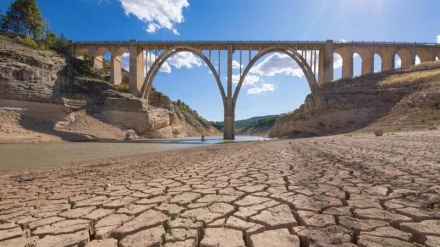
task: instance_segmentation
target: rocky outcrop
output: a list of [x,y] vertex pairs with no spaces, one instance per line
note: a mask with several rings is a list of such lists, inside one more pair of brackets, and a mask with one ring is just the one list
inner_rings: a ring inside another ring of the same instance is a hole
[[147,107],[141,99],[128,95],[119,98],[109,97],[105,100],[104,108],[99,115],[107,122],[111,122],[123,129],[132,129],[140,136],[148,138],[170,138],[175,137],[198,136],[202,134],[209,135],[219,134],[219,132],[209,124],[206,120],[198,118],[185,111],[178,109],[174,103],[165,95],[159,92],[153,90],[150,94],[148,105]]
[[[102,80],[102,75],[98,74],[85,62],[51,50],[35,50],[16,42],[13,35],[0,33],[0,93],[0,99],[8,102],[8,107],[17,108],[19,114],[45,121],[52,118],[51,128],[58,126],[58,132],[64,130],[68,132],[75,131],[91,134],[86,130],[94,124],[77,124],[77,128],[69,129],[69,125],[74,125],[74,121],[65,121],[57,116],[64,113],[66,118],[73,112],[78,111],[84,112],[90,116],[89,122],[96,122],[96,125],[109,124],[123,131],[134,130],[138,136],[160,138],[182,137],[202,134],[209,135],[220,133],[202,119],[177,109],[167,96],[155,91],[150,94],[148,103],[131,95],[119,92],[110,84]],[[39,111],[24,110],[22,102],[37,102],[46,104],[47,109],[56,109],[40,114],[34,114]],[[91,136],[100,137],[99,131]],[[57,124],[60,120],[65,122],[61,125]],[[50,113],[54,114],[55,118],[49,117]],[[0,108],[7,106],[0,104]],[[113,138],[119,138],[119,134]]]
[[358,130],[369,131],[376,128],[384,128],[390,131],[408,130],[420,128],[425,129],[433,128],[440,123],[440,78],[440,63],[433,62],[406,69],[392,72],[370,75],[348,80],[339,80],[325,84],[315,95],[308,95],[303,105],[295,111],[280,116],[271,130],[268,137],[304,137],[346,133]]

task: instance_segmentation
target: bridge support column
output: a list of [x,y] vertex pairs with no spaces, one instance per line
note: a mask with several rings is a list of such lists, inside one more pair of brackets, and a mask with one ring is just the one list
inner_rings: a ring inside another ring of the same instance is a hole
[[232,100],[233,99],[228,97],[226,101],[225,103],[224,101],[224,140],[235,140],[235,106],[232,101]]
[[233,103],[232,84],[232,68],[233,52],[233,48],[231,44],[228,48],[228,52],[227,79],[227,93],[226,102],[224,102],[224,139],[227,140],[234,140],[235,138],[235,104]]
[[129,50],[130,55],[129,64],[129,93],[137,97],[139,96],[142,87],[144,74],[143,55],[143,50],[138,45],[135,39],[130,41]]
[[121,84],[122,80],[121,65],[121,57],[112,55],[111,57],[110,76],[110,80],[111,84],[116,85],[117,85]]
[[342,57],[343,64],[342,67],[342,78],[352,78],[353,76],[353,54],[349,53]]
[[95,56],[91,59],[93,59],[93,67],[97,69],[102,69],[104,64],[103,60],[103,56]]
[[385,55],[381,56],[382,60],[381,72],[387,71],[394,70],[395,66],[395,58],[393,53],[388,53]]
[[329,82],[333,80],[333,64],[334,60],[333,56],[334,50],[334,45],[333,40],[327,40],[325,47],[322,49],[320,49],[319,56],[319,78],[318,83],[320,86],[327,82]]
[[363,55],[362,58],[362,68],[361,75],[372,74],[374,71],[374,55],[370,53]]

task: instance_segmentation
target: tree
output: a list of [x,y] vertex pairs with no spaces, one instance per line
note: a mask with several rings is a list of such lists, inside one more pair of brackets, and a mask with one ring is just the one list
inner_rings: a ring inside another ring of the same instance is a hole
[[0,27],[4,30],[17,33],[23,35],[31,35],[34,39],[38,40],[42,40],[44,37],[45,24],[43,19],[39,8],[35,0],[15,0],[10,6],[6,13],[1,15],[1,23]]
[[56,41],[53,47],[54,49],[64,52],[66,52],[69,45],[69,44],[66,38],[65,39],[65,35],[63,33],[59,36],[61,37],[57,40]]
[[51,47],[55,46],[58,41],[57,38],[56,34],[52,32],[47,32],[46,34],[45,43],[50,47]]

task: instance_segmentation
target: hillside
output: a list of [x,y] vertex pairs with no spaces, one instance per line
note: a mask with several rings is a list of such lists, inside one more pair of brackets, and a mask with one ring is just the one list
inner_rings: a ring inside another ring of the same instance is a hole
[[205,120],[191,113],[181,109],[164,94],[154,91],[150,95],[148,103],[130,95],[119,91],[105,80],[106,76],[100,71],[91,68],[88,63],[52,50],[36,50],[18,42],[14,35],[0,32],[0,142],[31,142],[67,140],[87,140],[97,138],[123,139],[127,131],[144,138],[164,138],[206,135],[219,135],[218,131]]
[[[279,115],[267,115],[265,116],[261,116],[253,117],[248,119],[240,120],[235,121],[235,126],[237,134],[242,135],[247,135],[262,136],[267,137],[271,128],[274,124]],[[212,126],[213,126],[219,130],[223,130],[224,122],[210,122]]]
[[317,136],[347,133],[355,131],[371,133],[375,129],[381,128],[386,132],[421,130],[432,130],[438,128],[440,123],[440,62],[431,62],[408,68],[394,71],[363,76],[352,79],[347,79],[329,82],[314,96],[308,95],[304,103],[299,109],[280,116],[271,131],[269,137],[298,137]]
[[246,126],[238,130],[238,134],[243,135],[261,136],[266,137],[269,135],[271,129],[274,125],[279,115],[267,115],[269,116],[256,117],[249,119],[253,121],[248,122]]

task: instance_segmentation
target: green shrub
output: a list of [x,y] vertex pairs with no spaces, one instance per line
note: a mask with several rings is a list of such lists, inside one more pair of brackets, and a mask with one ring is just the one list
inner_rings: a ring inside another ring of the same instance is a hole
[[124,92],[128,93],[129,89],[129,84],[125,83],[121,83],[123,84],[115,85],[115,88],[120,92]]
[[23,37],[19,36],[16,37],[17,42],[35,49],[39,48],[39,46],[37,42],[29,36],[27,35]]

